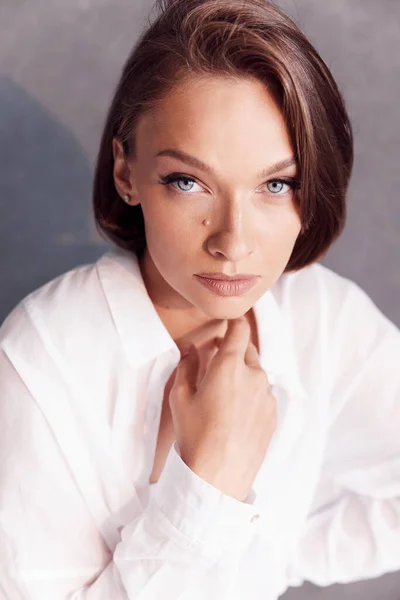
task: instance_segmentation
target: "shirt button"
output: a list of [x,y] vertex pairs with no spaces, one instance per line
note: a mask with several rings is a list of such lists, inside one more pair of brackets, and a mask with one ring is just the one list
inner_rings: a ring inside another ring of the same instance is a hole
[[250,522],[254,522],[255,520],[259,518],[260,515],[259,514],[255,514],[255,516],[254,514],[250,520]]

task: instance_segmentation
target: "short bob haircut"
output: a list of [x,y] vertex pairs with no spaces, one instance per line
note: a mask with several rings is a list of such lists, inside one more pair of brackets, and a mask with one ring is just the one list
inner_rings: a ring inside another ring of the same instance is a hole
[[191,77],[222,76],[235,80],[239,78],[255,78],[263,83],[278,104],[285,121],[297,163],[301,188],[295,192],[294,203],[303,224],[284,272],[298,270],[320,259],[343,230],[346,217],[346,194],[353,166],[353,133],[343,98],[330,71],[316,50],[295,23],[274,3],[268,0],[156,0],[157,17],[141,35],[124,65],[105,123],[95,169],[92,201],[97,231],[120,247],[140,255],[146,245],[143,213],[140,205],[130,207],[120,197],[114,185],[112,140],[114,136],[121,142],[127,160],[135,158],[135,127],[140,117],[154,108],[179,84],[190,82]]

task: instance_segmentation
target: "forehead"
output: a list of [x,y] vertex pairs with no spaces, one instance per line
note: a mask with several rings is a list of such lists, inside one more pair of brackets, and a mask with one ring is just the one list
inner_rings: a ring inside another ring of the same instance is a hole
[[291,145],[285,122],[278,105],[272,96],[261,82],[252,79],[234,80],[223,78],[209,78],[207,79],[190,79],[178,86],[165,98],[160,102],[158,107],[140,119],[137,130],[138,146],[142,142],[154,150],[173,145],[195,146],[199,148],[225,147],[226,152],[243,147],[247,153],[252,147],[255,152],[268,153],[268,149],[273,149],[275,154],[290,154]]

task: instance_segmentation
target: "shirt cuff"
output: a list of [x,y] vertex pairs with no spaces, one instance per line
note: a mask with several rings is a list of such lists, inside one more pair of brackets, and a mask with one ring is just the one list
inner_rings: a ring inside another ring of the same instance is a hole
[[209,556],[218,557],[223,553],[241,551],[249,543],[255,532],[260,517],[259,508],[253,505],[256,495],[252,488],[244,503],[224,493],[203,479],[190,469],[182,459],[180,455],[178,442],[176,440],[171,447],[163,470],[159,478],[153,498],[158,508],[172,525],[183,534],[190,544],[196,544]]

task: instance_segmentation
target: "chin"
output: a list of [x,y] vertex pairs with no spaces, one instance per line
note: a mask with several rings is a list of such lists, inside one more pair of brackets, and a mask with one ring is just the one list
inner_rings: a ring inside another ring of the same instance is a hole
[[221,297],[214,299],[207,303],[202,302],[201,304],[197,304],[197,307],[210,318],[218,320],[236,319],[244,315],[252,308],[253,304],[247,300],[246,302],[243,297],[237,296],[232,296],[228,297]]

